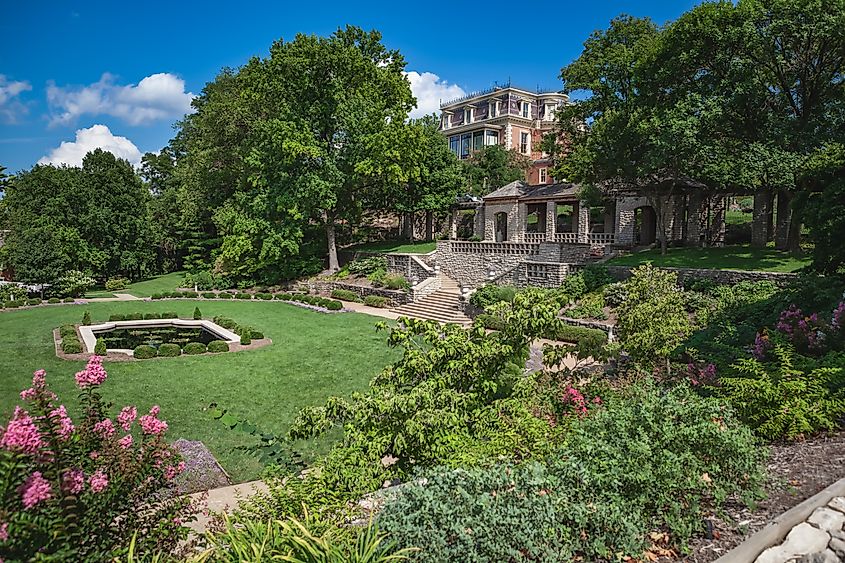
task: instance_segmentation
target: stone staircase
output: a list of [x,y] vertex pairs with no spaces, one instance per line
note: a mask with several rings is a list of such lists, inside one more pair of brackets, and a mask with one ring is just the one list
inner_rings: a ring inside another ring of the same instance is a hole
[[457,282],[447,276],[440,274],[441,286],[437,291],[417,301],[393,309],[394,312],[400,315],[420,319],[433,320],[443,323],[450,323],[468,326],[473,322],[463,313],[460,301],[460,288]]

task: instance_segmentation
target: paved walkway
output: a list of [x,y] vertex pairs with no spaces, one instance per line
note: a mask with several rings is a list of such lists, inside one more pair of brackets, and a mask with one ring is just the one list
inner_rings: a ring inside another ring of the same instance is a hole
[[146,298],[137,297],[133,295],[125,293],[113,293],[114,297],[89,298],[87,299],[78,299],[77,301],[86,303],[103,302],[133,301],[141,301]]
[[206,493],[202,492],[189,495],[191,499],[195,501],[207,494],[205,505],[208,509],[199,513],[196,520],[188,526],[197,533],[203,533],[210,521],[213,513],[229,512],[238,506],[238,501],[254,494],[268,491],[267,485],[262,481],[253,481],[210,490]]
[[403,316],[387,309],[372,307],[359,303],[346,301],[342,301],[344,309],[355,312],[384,318],[386,319],[395,320]]

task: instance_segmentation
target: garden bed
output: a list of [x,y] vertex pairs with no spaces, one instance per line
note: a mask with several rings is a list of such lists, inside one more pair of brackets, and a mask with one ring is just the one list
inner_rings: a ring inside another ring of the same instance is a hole
[[691,552],[688,557],[675,559],[666,558],[662,561],[681,560],[702,563],[713,561],[724,555],[754,533],[764,527],[777,516],[845,476],[845,432],[841,431],[807,440],[771,446],[771,455],[766,465],[768,479],[765,489],[767,496],[752,510],[740,503],[730,503],[725,507],[724,514],[712,516],[713,539],[697,538],[691,542]]

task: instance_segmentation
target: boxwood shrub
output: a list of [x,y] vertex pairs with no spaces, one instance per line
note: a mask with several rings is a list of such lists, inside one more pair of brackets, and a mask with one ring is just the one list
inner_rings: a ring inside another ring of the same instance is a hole
[[163,357],[175,357],[181,355],[181,350],[178,344],[172,343],[164,343],[159,346],[158,351],[158,356]]
[[248,293],[238,293],[235,295],[235,299],[247,300],[252,299],[252,295]]
[[583,341],[589,342],[590,346],[600,346],[607,342],[607,334],[602,330],[576,326],[564,325],[558,329],[555,333],[545,336],[551,340],[555,340],[573,343],[579,343]]
[[189,342],[184,346],[183,350],[186,355],[191,355],[204,354],[207,350],[206,345],[202,343],[198,342]]
[[148,359],[156,357],[157,353],[156,349],[154,347],[146,345],[139,345],[134,349],[133,354],[134,358],[139,359]]
[[252,330],[251,329],[250,334],[251,339],[259,340],[264,338],[264,334],[260,331]]
[[153,320],[160,319],[161,317],[160,313],[151,312],[143,314],[143,318],[146,320]]
[[484,327],[490,330],[504,330],[504,322],[500,318],[490,314],[485,313],[477,316],[475,318],[476,321],[481,322]]
[[107,354],[107,350],[105,341],[101,338],[97,338],[94,349],[94,353],[99,356],[104,356]]
[[67,297],[63,299],[64,304],[65,303],[72,303],[76,300],[72,297]]
[[221,353],[229,351],[229,347],[228,343],[222,340],[214,340],[209,343],[207,347],[207,351],[213,353]]
[[75,334],[73,336],[69,336],[62,339],[61,344],[61,348],[64,353],[69,354],[74,354],[82,352],[82,346]]
[[159,300],[163,298],[164,296],[160,293],[155,293],[151,295],[151,299],[154,300]]
[[387,297],[375,295],[367,295],[364,300],[364,304],[368,306],[380,308],[384,308],[389,307],[390,301]]
[[62,325],[60,328],[60,334],[61,338],[71,337],[76,338],[77,334],[76,329],[74,325]]
[[274,296],[270,293],[258,293],[257,295],[256,293],[256,298],[263,300],[272,300]]
[[48,299],[48,303],[51,304],[57,304],[61,302],[61,299],[60,299],[56,297],[52,297]]
[[220,326],[229,330],[233,330],[238,324],[232,319],[227,317],[221,316],[217,316],[213,318],[214,323]]
[[338,311],[342,309],[344,304],[340,301],[332,300],[328,300],[330,301],[326,304],[326,308],[331,311]]
[[246,327],[241,330],[240,337],[240,345],[251,345],[251,330]]
[[137,313],[130,313],[126,315],[126,320],[142,320],[143,318],[143,314],[139,312],[135,312]]
[[40,305],[43,301],[39,298],[33,298],[27,300],[27,305],[33,306],[34,305]]
[[361,302],[361,299],[359,295],[353,291],[349,290],[341,289],[336,289],[331,292],[331,298],[347,301],[354,302]]
[[125,319],[125,315],[121,314],[111,314],[109,317],[109,321],[124,321]]
[[204,299],[215,299],[217,296],[217,294],[213,292],[205,292],[201,294]]
[[288,293],[279,293],[275,294],[274,298],[278,300],[288,301],[292,299],[292,295]]
[[161,313],[161,318],[164,319],[175,319],[179,318],[177,313],[172,311],[168,311]]
[[218,299],[232,299],[234,296],[230,293],[225,292],[221,292],[216,295]]
[[185,292],[181,292],[181,297],[184,298],[193,299],[198,297],[198,293],[194,291],[183,291]]

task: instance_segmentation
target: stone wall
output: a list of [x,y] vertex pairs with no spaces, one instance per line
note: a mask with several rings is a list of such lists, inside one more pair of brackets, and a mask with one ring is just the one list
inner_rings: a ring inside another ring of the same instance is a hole
[[429,265],[423,256],[429,256],[427,260],[434,262],[434,257],[430,255],[419,255],[392,253],[386,255],[387,265],[387,272],[402,275],[413,284],[418,283],[426,279],[435,275],[433,267]]
[[486,241],[496,241],[495,232],[496,214],[503,212],[507,214],[507,241],[518,241],[520,233],[522,232],[521,220],[519,210],[521,206],[514,201],[500,204],[488,203],[484,205],[483,222],[484,220],[484,236],[481,238]]
[[367,296],[372,295],[380,296],[389,298],[395,305],[402,305],[411,302],[411,297],[407,292],[399,290],[392,290],[381,288],[375,288],[337,281],[311,280],[308,284],[309,289],[313,291],[329,293],[335,289],[340,289],[352,291],[359,295],[362,299]]
[[544,262],[583,263],[589,258],[591,250],[591,244],[541,242],[536,255],[536,261]]
[[492,279],[499,278],[514,270],[530,255],[536,254],[539,245],[533,244],[477,242],[478,243],[440,240],[438,244],[437,255],[437,264],[443,273],[459,282],[462,287],[473,288],[483,284]]
[[[663,267],[659,269],[675,272],[680,282],[690,279],[707,279],[719,284],[730,285],[745,281],[771,281],[783,285],[797,278],[797,274],[791,273],[732,270],[722,270]],[[607,266],[609,273],[617,279],[624,280],[631,277],[632,266]]]

